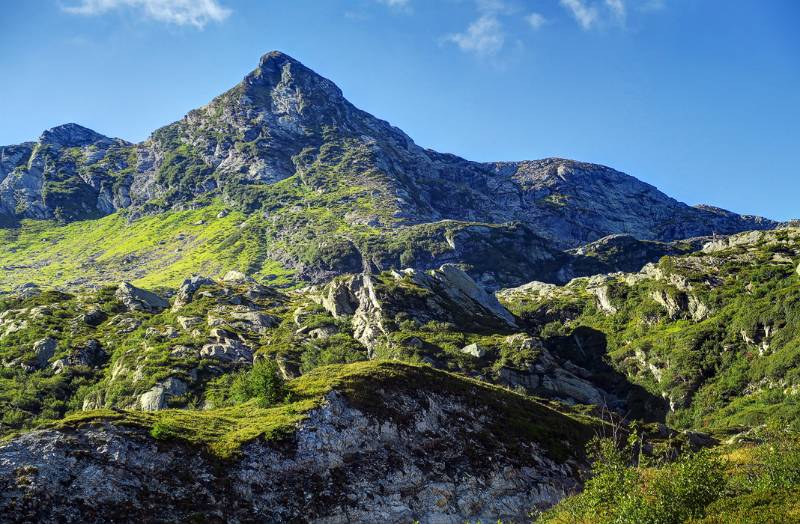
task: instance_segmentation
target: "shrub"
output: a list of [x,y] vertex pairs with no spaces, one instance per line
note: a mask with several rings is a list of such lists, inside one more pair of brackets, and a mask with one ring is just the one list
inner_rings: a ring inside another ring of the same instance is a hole
[[707,506],[715,501],[722,495],[727,483],[724,463],[715,455],[707,451],[683,455],[674,462],[651,468],[642,467],[635,462],[633,440],[621,450],[612,439],[594,440],[590,452],[594,459],[590,478],[586,483],[584,491],[578,495],[566,499],[541,518],[545,522],[587,522],[625,524],[678,524],[691,519],[704,517]]
[[268,407],[279,403],[284,400],[286,393],[285,383],[274,360],[264,359],[255,363],[249,371],[237,374],[233,379],[231,385],[231,400],[238,402],[243,402],[253,399],[257,399],[259,406]]
[[758,457],[763,464],[763,472],[759,477],[757,484],[761,489],[785,489],[796,488],[800,483],[800,442],[797,437],[780,437],[768,445],[762,446],[759,450]]

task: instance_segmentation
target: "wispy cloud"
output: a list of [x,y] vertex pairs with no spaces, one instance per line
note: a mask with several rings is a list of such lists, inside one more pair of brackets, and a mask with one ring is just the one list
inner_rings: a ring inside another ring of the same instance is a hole
[[456,44],[462,51],[474,53],[478,55],[486,56],[495,54],[502,49],[505,41],[505,36],[502,25],[498,19],[494,14],[484,14],[470,24],[464,32],[451,34],[446,36],[445,40]]
[[585,3],[583,0],[560,0],[562,6],[568,10],[583,29],[591,29],[598,21],[599,17],[599,13],[596,6]]
[[[572,18],[582,30],[619,28],[624,29],[628,26],[628,18],[663,9],[668,0],[537,0],[542,10],[532,11],[526,9],[527,2],[519,0],[457,0],[462,3],[472,4],[477,18],[462,31],[445,35],[441,41],[456,44],[460,50],[482,56],[497,55],[500,51],[510,48],[515,41],[518,47],[524,45],[517,34],[522,26],[537,31],[546,25],[562,23],[564,18]],[[559,4],[567,16],[557,14]],[[375,0],[380,2],[403,1],[401,0]]]
[[161,22],[179,25],[190,25],[201,29],[211,22],[222,22],[230,15],[231,11],[219,4],[217,0],[81,0],[79,4],[65,6],[62,10],[76,15],[93,16],[101,15],[115,10],[128,9],[139,11],[145,17]]
[[534,12],[529,14],[525,17],[525,21],[527,22],[529,26],[535,30],[539,29],[547,23],[547,19],[542,15]]
[[624,25],[626,19],[627,13],[625,4],[623,0],[605,0],[605,3],[617,23]]
[[[560,4],[568,11],[582,29],[589,30],[598,27],[606,27],[615,25],[621,27],[625,27],[627,21],[629,0],[560,0]],[[658,10],[664,7],[664,0],[641,0],[633,6],[639,11],[645,12]]]

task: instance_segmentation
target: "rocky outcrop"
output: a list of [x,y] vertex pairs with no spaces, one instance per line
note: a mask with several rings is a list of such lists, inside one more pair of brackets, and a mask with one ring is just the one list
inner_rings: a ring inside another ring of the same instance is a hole
[[57,345],[57,340],[47,337],[34,342],[33,347],[32,347],[35,359],[33,363],[36,369],[43,369],[48,366],[49,361],[54,355]]
[[512,314],[507,311],[498,301],[495,296],[488,293],[480,287],[463,271],[453,264],[447,264],[438,269],[423,275],[418,275],[416,281],[430,288],[442,290],[445,296],[458,305],[466,312],[480,315],[487,313],[505,322],[512,327],[516,327],[515,320]]
[[252,363],[253,359],[253,350],[248,346],[234,334],[222,329],[215,329],[210,333],[215,342],[204,345],[200,350],[199,356],[214,359],[229,363]]
[[123,282],[118,287],[115,294],[116,298],[130,311],[158,312],[166,309],[169,305],[168,301],[153,293],[136,287],[127,282]]
[[192,301],[195,292],[203,286],[211,286],[216,285],[214,281],[208,278],[200,276],[192,276],[192,277],[185,279],[181,286],[180,286],[173,302],[172,311],[177,311]]
[[52,363],[51,367],[56,374],[64,372],[68,367],[77,366],[82,366],[90,368],[94,368],[104,363],[108,358],[108,354],[102,347],[99,341],[91,339],[71,350],[66,358],[59,359]]
[[[436,522],[458,524],[465,521],[525,521],[533,510],[550,506],[576,487],[575,472],[579,462],[556,460],[543,444],[527,439],[513,441],[513,446],[485,431],[498,415],[480,404],[467,406],[463,399],[443,393],[388,393],[379,400],[388,403],[384,413],[367,413],[338,392],[329,393],[323,407],[311,412],[292,437],[276,442],[255,441],[243,447],[239,456],[224,463],[181,441],[156,442],[145,432],[131,427],[97,424],[74,430],[38,430],[0,445],[0,511],[9,522],[104,522],[118,520],[152,520],[181,521],[189,518],[212,522],[276,522],[297,521],[334,523],[357,522]],[[577,423],[563,420],[574,431],[566,438],[575,439],[576,447],[592,433],[576,431]],[[396,410],[409,416],[394,419],[391,414]]]
[[186,384],[182,380],[172,377],[170,377],[165,380],[157,384],[147,392],[142,394],[139,398],[139,407],[144,411],[156,411],[167,407],[169,399],[173,397],[185,394],[188,389]]
[[447,264],[436,270],[424,272],[407,269],[402,272],[391,272],[379,278],[366,274],[335,280],[313,298],[335,317],[351,316],[355,338],[372,350],[392,328],[388,327],[397,314],[401,313],[422,323],[434,320],[468,325],[473,328],[490,326],[502,330],[511,330],[517,327],[513,315],[500,304],[495,296],[484,290],[463,271],[454,265]]

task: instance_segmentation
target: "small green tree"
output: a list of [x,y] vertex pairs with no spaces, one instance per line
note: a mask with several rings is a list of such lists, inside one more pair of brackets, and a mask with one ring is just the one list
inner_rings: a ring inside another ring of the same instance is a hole
[[282,402],[286,396],[285,383],[276,363],[268,358],[256,362],[250,370],[236,375],[231,384],[231,399],[237,402],[243,402],[253,399],[257,399],[259,406],[268,407]]

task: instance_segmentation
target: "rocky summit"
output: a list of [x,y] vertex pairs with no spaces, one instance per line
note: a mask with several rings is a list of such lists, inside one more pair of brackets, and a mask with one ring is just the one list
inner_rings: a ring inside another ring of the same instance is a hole
[[565,159],[480,163],[419,147],[400,130],[351,105],[337,86],[281,52],[270,52],[238,85],[135,145],[70,123],[45,131],[37,141],[0,148],[0,522],[422,522],[667,523],[800,522],[800,230],[795,222],[784,223],[676,201],[646,183],[607,167]]

